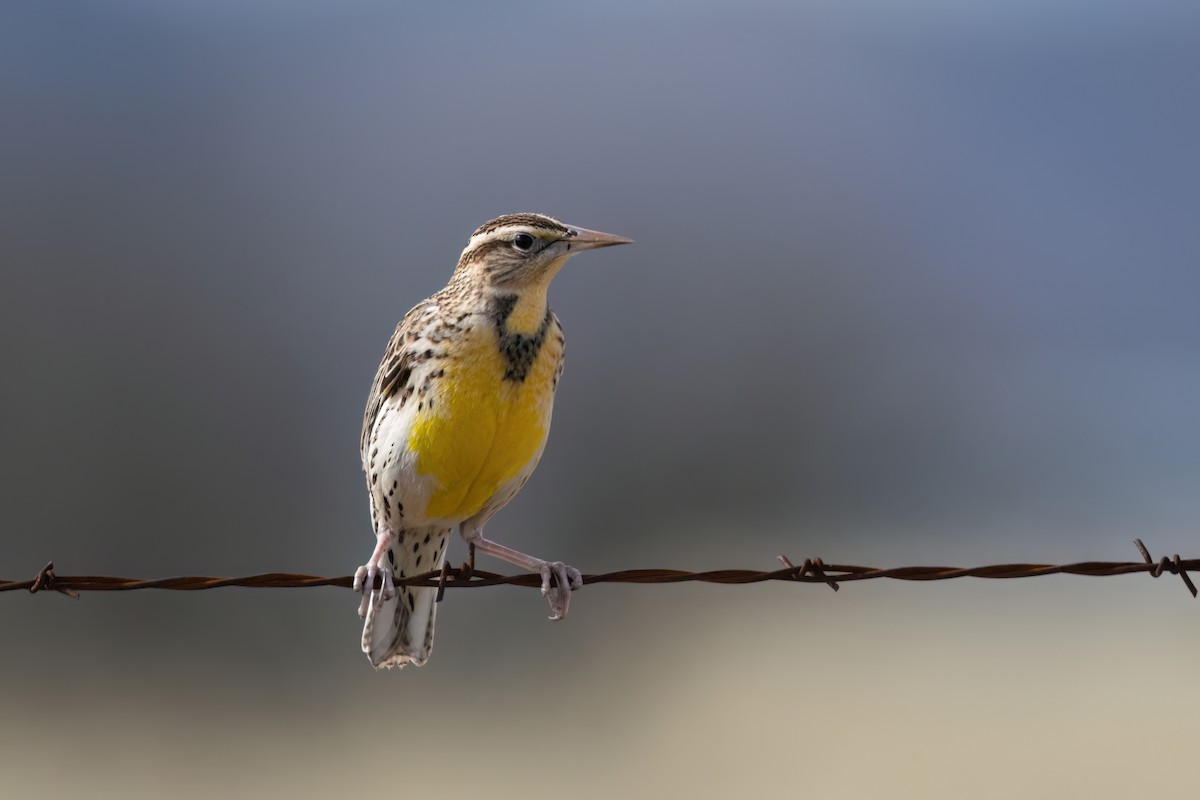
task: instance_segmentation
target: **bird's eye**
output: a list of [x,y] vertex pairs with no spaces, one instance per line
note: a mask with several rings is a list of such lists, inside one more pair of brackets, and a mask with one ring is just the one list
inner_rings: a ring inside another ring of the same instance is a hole
[[534,242],[534,238],[532,235],[525,233],[519,233],[514,237],[513,242],[514,247],[521,251],[529,251],[533,246]]

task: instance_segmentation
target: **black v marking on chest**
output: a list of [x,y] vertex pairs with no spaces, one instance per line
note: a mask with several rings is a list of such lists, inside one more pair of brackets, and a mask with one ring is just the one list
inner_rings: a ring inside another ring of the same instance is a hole
[[492,301],[491,316],[496,327],[500,352],[505,361],[506,369],[503,379],[521,382],[525,380],[543,345],[552,319],[552,313],[548,308],[539,329],[531,334],[516,333],[508,329],[507,320],[515,307],[518,299],[517,295],[501,295]]

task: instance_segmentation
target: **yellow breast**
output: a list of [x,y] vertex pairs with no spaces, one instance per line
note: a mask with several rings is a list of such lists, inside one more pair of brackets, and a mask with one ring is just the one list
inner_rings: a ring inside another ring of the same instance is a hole
[[555,376],[562,351],[558,341],[545,341],[524,381],[505,380],[506,362],[498,348],[495,333],[484,329],[456,343],[453,357],[443,360],[445,374],[436,382],[432,396],[435,402],[418,414],[407,445],[416,456],[417,472],[435,479],[425,514],[429,519],[464,520],[479,512],[498,489],[521,474],[538,456],[546,438],[550,424]]

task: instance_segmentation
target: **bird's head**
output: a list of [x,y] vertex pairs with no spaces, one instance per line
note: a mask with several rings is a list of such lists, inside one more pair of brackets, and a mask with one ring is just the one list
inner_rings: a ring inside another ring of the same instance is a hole
[[518,290],[527,287],[546,286],[569,257],[585,250],[630,243],[631,239],[565,224],[549,216],[531,213],[522,213],[502,216],[483,224],[472,235],[458,262],[456,273],[466,273],[492,287]]

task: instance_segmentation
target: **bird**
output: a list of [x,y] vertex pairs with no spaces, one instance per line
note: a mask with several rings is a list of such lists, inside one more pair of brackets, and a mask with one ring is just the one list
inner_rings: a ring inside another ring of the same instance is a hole
[[413,307],[396,326],[373,381],[364,415],[360,447],[376,543],[369,560],[355,571],[353,588],[362,595],[358,611],[363,620],[362,649],[376,669],[425,664],[432,650],[437,588],[395,585],[407,577],[441,569],[454,527],[475,550],[539,574],[552,621],[566,617],[573,590],[583,587],[580,571],[559,561],[546,561],[484,538],[485,524],[519,492],[536,468],[546,444],[557,386],[563,369],[564,331],[548,304],[546,291],[569,258],[586,250],[631,243],[631,239],[567,224],[544,214],[520,213],[501,216],[484,223],[472,233],[445,288]]

